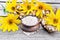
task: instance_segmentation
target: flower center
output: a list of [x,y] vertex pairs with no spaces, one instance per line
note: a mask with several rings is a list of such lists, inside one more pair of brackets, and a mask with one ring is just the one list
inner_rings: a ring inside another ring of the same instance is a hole
[[38,9],[43,9],[43,6],[39,6]]
[[27,9],[30,10],[31,8],[30,4],[29,6],[28,4]]
[[57,24],[55,23],[58,23],[58,19],[54,19],[53,22],[53,23]]
[[15,7],[10,8],[13,10],[15,10]]
[[9,21],[9,24],[12,24],[13,22],[11,18]]

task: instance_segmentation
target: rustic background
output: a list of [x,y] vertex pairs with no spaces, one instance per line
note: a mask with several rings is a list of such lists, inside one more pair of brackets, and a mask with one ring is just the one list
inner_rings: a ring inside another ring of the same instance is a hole
[[[30,36],[24,34],[22,31],[23,30],[18,30],[18,31],[14,33],[15,32],[8,32],[2,33],[4,32],[0,31],[0,40],[60,40],[60,32],[52,33],[54,34],[49,34],[43,30],[38,30],[40,31],[32,35],[28,35]],[[47,2],[51,2],[54,3],[52,2],[59,3],[60,3],[60,0],[41,0],[39,1]],[[7,14],[4,14],[4,13],[1,9],[3,9],[0,4],[0,14],[0,15],[4,16],[3,15],[5,16]],[[50,4],[54,7],[52,8],[56,7],[59,8],[60,6],[60,4]],[[1,4],[6,5],[4,3],[0,3]],[[7,1],[5,0],[0,0],[1,1]],[[20,1],[22,0],[18,0]]]

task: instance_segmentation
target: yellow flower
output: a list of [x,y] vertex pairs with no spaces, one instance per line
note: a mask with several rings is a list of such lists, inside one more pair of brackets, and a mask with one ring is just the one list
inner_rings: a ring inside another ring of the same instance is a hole
[[36,12],[36,16],[39,18],[42,18],[43,16],[42,10]]
[[21,8],[22,6],[23,12],[27,12],[26,15],[30,14],[28,13],[30,12],[34,10],[35,10],[35,6],[32,0],[30,4],[30,2],[27,1],[29,0],[24,0],[26,1],[23,0],[23,3],[24,4],[20,4]]
[[60,31],[60,10],[59,8],[55,14],[53,11],[48,15],[46,16],[48,17],[44,18],[46,20],[46,24],[52,25],[55,26],[58,31]]
[[2,20],[6,17],[3,16],[0,16],[0,24],[2,24]]
[[17,32],[18,28],[17,24],[21,23],[21,20],[17,19],[19,17],[17,15],[11,14],[7,14],[9,15],[2,20],[2,25],[0,27],[1,30],[3,30],[3,32],[8,31],[10,32],[11,31],[15,32],[16,30]]
[[[43,14],[43,10],[52,10],[52,7],[48,4],[41,2],[36,1],[36,9],[38,13],[36,13],[36,16],[39,17],[40,13],[42,14],[41,17]],[[41,12],[38,12],[39,11]]]
[[9,0],[6,2],[6,11],[10,12],[14,12],[16,8],[16,1],[18,0],[12,0],[12,2]]
[[49,4],[48,4],[41,2],[36,1],[36,9],[39,10],[44,10],[48,9],[48,10],[52,9],[52,6]]

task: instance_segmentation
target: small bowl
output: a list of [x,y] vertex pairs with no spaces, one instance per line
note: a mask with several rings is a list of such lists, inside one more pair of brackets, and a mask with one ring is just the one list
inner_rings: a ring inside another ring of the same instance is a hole
[[[32,19],[31,19],[33,21],[29,22],[29,25],[26,24],[24,23],[23,23],[23,20],[22,20],[22,25],[21,28],[22,30],[26,32],[34,32],[34,31],[37,31],[40,28],[40,23],[38,22],[38,18],[34,16],[26,16],[26,17],[31,17]],[[33,20],[34,17],[37,20],[37,23],[35,23],[36,21],[34,22],[35,24],[33,25],[32,23],[33,23],[34,20]],[[29,21],[30,19],[27,19]],[[24,20],[25,22],[26,20]],[[23,18],[24,19],[25,17]],[[32,24],[32,25],[31,25]]]

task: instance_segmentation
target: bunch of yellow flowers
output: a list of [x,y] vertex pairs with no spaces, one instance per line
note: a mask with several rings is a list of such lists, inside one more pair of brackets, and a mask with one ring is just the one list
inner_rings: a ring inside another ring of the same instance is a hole
[[[12,13],[20,15],[25,14],[23,16],[32,14],[31,15],[35,14],[37,17],[43,17],[42,16],[43,9],[44,10],[52,10],[52,7],[48,4],[41,2],[40,2],[37,0],[31,0],[31,2],[30,2],[27,0],[21,0],[24,2],[20,3],[17,3],[17,0],[12,0],[12,2],[9,1],[11,0],[8,0],[6,3],[6,11],[10,12],[14,12]],[[33,13],[34,12],[36,13]],[[40,15],[41,16],[39,16],[39,15]]]
[[[20,18],[28,15],[36,16],[38,19],[44,19],[46,21],[45,24],[47,24],[47,25],[51,25],[56,28],[57,30],[60,31],[60,9],[56,10],[56,12],[54,12],[52,6],[50,4],[44,3],[43,2],[39,2],[38,0],[31,0],[31,2],[28,1],[28,0],[22,0],[23,1],[22,3],[19,2],[19,3],[17,3],[17,0],[12,0],[12,1],[9,0],[6,2],[6,7],[5,7],[6,11],[8,11],[8,15],[6,17],[3,18],[3,17],[0,17],[0,23],[1,25],[0,25],[0,29],[3,30],[4,33],[5,31],[9,31],[9,32],[12,31],[14,32],[17,31],[19,28],[18,28],[18,24],[20,24],[21,23],[21,20],[19,19],[19,16]],[[20,16],[22,16],[20,17]],[[41,21],[42,21],[42,20]]]

